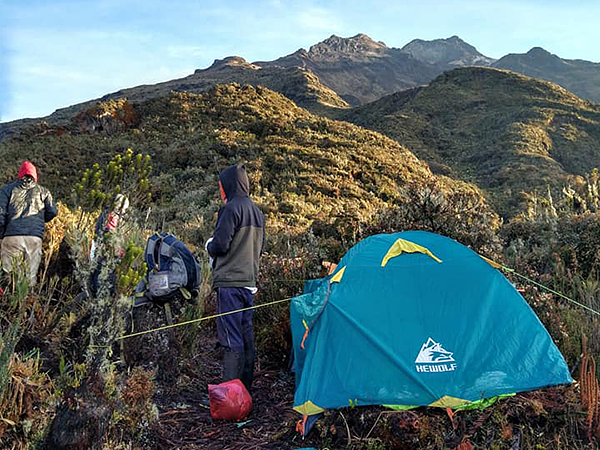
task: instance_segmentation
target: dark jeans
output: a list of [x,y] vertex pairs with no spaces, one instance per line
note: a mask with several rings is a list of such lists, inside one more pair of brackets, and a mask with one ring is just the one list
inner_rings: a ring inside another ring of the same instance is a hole
[[[252,322],[252,309],[241,312],[217,317],[217,333],[219,342],[225,349],[225,354],[223,360],[223,381],[240,378],[250,392],[253,376],[255,355]],[[253,306],[254,295],[248,289],[227,287],[225,288],[217,288],[217,310],[219,314]]]
[[[251,343],[253,347],[252,310],[218,317],[217,322],[217,331],[219,343],[224,347],[234,351],[243,351]],[[217,288],[217,312],[220,314],[226,312],[253,306],[254,296],[248,289],[233,287],[226,287],[224,288]]]

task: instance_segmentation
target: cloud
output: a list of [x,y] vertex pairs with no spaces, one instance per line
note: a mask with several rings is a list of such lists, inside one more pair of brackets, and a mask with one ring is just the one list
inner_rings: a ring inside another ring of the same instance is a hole
[[311,7],[298,13],[298,17],[296,21],[299,26],[307,30],[314,31],[323,31],[329,33],[338,32],[343,29],[342,23],[338,12],[319,7]]
[[[11,67],[10,79],[5,82],[0,73],[0,99],[2,103],[1,120],[5,121],[25,117],[38,117],[47,115],[59,108],[95,98],[128,87],[159,82],[188,75],[193,71],[193,64],[184,58],[173,58],[160,48],[149,34],[126,31],[115,32],[99,30],[78,30],[61,33],[50,33],[45,30],[21,29],[14,32],[10,44],[11,52],[8,64],[0,64],[0,68]],[[10,81],[14,104],[7,105],[4,97],[5,85]]]
[[[77,82],[86,82],[95,76],[90,76],[84,72],[71,69],[67,67],[58,65],[31,65],[18,70],[18,74],[21,76],[33,79],[42,77],[49,80],[59,80],[64,83]],[[101,75],[96,75],[96,78],[100,79]]]

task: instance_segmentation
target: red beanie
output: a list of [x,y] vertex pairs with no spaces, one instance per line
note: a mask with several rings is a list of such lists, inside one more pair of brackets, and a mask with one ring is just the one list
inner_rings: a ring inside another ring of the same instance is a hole
[[35,166],[35,165],[28,161],[24,161],[19,171],[18,178],[20,179],[27,175],[31,176],[37,183],[38,179],[37,170]]

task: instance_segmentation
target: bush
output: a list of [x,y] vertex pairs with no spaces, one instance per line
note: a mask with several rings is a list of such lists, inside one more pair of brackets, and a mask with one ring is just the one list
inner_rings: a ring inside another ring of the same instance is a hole
[[490,208],[478,192],[467,185],[463,185],[462,189],[454,191],[444,190],[440,184],[431,179],[423,186],[409,185],[403,189],[403,195],[401,200],[397,201],[393,208],[382,211],[374,220],[374,224],[366,229],[368,235],[384,232],[388,233],[407,230],[424,230],[450,237],[478,252],[491,257],[497,256],[500,251],[500,242],[497,236],[501,223],[499,216]]

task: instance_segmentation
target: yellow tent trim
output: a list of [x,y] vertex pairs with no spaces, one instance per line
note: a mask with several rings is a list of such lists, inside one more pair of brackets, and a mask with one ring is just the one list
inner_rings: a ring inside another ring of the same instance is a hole
[[479,255],[480,257],[493,267],[497,269],[501,269],[502,267],[501,265],[486,257],[482,255]]
[[436,407],[444,407],[442,408],[452,407],[450,408],[461,406],[470,403],[470,401],[458,398],[447,396],[445,396],[430,404],[429,406]]
[[345,271],[346,267],[345,265],[344,267],[337,272],[331,279],[330,282],[333,283],[338,283],[341,281]]
[[313,402],[309,400],[303,404],[298,406],[295,406],[293,409],[298,412],[304,415],[312,415],[321,413],[325,411],[323,408],[321,408],[313,403]]
[[402,239],[398,239],[390,248],[384,258],[381,264],[381,267],[385,267],[389,260],[394,257],[398,256],[403,253],[421,253],[425,254],[429,256],[439,263],[443,262],[434,255],[426,248],[412,242]]

